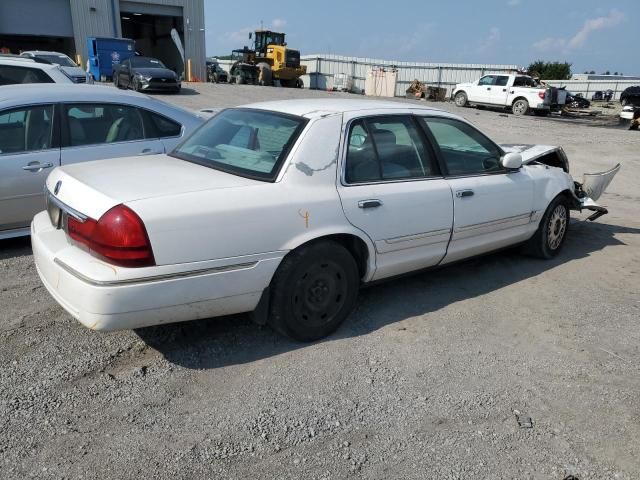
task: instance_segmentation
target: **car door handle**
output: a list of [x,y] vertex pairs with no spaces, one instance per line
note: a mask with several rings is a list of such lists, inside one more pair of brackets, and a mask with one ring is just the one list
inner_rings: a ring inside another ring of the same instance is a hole
[[508,91],[507,90],[506,88],[501,90],[504,92]]
[[456,197],[461,198],[474,196],[474,191],[472,190],[461,190],[456,192]]
[[366,199],[368,200],[364,200],[358,201],[358,207],[363,209],[380,207],[382,205],[382,201],[378,199]]
[[25,166],[22,167],[23,170],[28,171],[39,171],[46,168],[50,168],[54,166],[53,165],[52,163],[46,163],[42,164],[40,163],[37,163],[33,164],[29,164]]
[[487,87],[487,90],[491,90],[491,87]]
[[159,154],[164,152],[152,150],[151,148],[146,148],[141,151],[141,155],[146,155]]

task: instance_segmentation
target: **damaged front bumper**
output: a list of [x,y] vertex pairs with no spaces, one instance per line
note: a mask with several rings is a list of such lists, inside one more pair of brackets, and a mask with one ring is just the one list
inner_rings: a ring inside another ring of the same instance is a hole
[[601,206],[596,202],[604,192],[620,169],[622,165],[618,163],[615,167],[607,171],[590,174],[584,174],[582,183],[574,182],[574,209],[581,211],[584,210],[592,210],[594,213],[586,219],[592,221],[608,213],[607,208]]

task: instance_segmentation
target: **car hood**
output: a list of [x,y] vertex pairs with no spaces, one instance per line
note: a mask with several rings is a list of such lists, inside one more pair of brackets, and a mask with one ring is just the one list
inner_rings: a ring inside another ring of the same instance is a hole
[[85,77],[86,73],[83,69],[79,67],[75,67],[61,66],[61,70],[68,76],[73,77]]
[[545,145],[523,144],[500,144],[500,147],[507,153],[520,153],[524,164],[528,164],[544,155],[556,150],[560,147]]
[[165,155],[149,155],[147,156],[126,157],[73,164],[57,168],[47,178],[47,189],[53,193],[57,191],[56,198],[70,207],[84,214],[96,219],[116,205],[154,197],[172,196],[201,190],[233,188],[257,184],[261,182],[230,174]]
[[163,68],[134,68],[133,71],[134,74],[140,74],[144,76],[156,78],[167,78],[174,79],[178,76],[171,70]]

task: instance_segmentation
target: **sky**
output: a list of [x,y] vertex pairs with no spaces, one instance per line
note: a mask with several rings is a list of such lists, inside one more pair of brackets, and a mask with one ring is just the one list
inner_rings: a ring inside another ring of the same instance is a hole
[[300,50],[302,55],[328,53],[390,60],[453,63],[486,63],[525,66],[536,60],[571,62],[574,74],[594,70],[598,73],[618,71],[628,75],[640,75],[639,27],[640,23],[640,0],[470,0],[413,2],[333,0],[308,1],[300,0],[245,0],[237,1],[205,0],[205,31],[207,56],[228,55],[232,49],[250,45],[248,33],[260,27],[286,32],[289,46]]

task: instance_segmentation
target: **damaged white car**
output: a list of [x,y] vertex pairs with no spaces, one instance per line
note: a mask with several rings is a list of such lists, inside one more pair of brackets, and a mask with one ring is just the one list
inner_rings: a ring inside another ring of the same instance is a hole
[[263,103],[220,111],[170,154],[116,159],[63,166],[53,171],[47,181],[48,210],[36,215],[31,226],[34,257],[42,282],[57,301],[85,326],[98,330],[124,329],[252,311],[254,318],[299,341],[317,340],[333,332],[354,308],[361,284],[449,263],[520,243],[527,252],[547,259],[561,250],[569,225],[570,210],[594,209],[594,217],[607,212],[594,202],[619,168],[591,178],[585,186],[573,182],[563,150],[555,147],[499,146],[462,118],[445,112],[401,103],[360,100],[299,100]]

